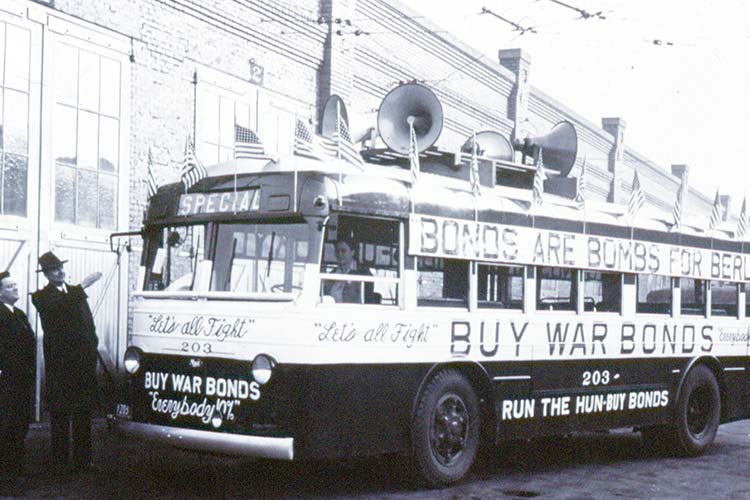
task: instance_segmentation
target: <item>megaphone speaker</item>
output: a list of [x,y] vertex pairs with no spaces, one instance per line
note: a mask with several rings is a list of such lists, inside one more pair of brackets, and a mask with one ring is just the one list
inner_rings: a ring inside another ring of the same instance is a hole
[[414,83],[401,85],[390,91],[382,101],[378,112],[377,123],[379,135],[390,149],[403,153],[408,153],[410,145],[410,122],[414,128],[419,151],[423,151],[433,145],[440,135],[443,123],[443,112],[441,104],[433,92],[425,86]]
[[542,136],[525,138],[523,142],[515,142],[514,148],[523,152],[524,157],[529,156],[533,157],[536,162],[538,158],[540,149],[542,153],[543,164],[545,168],[557,171],[563,177],[567,177],[575,162],[577,154],[577,134],[574,125],[568,121],[563,121],[556,124],[548,134]]

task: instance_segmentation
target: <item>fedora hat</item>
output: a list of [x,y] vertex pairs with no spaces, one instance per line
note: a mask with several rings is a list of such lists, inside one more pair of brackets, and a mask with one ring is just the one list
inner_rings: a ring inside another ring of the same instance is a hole
[[61,261],[55,254],[50,251],[40,256],[38,261],[40,269],[35,272],[44,272],[48,270],[56,268],[61,266],[68,261],[66,260]]

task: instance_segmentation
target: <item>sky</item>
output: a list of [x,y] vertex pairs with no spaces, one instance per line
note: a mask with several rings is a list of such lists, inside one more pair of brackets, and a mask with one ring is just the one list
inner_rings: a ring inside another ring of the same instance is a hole
[[[739,0],[561,0],[566,4],[603,17],[582,18],[576,11],[549,0],[464,0],[458,1],[400,0],[406,5],[493,60],[497,60],[498,49],[521,48],[531,55],[530,80],[533,85],[585,118],[601,126],[601,117],[622,117],[626,122],[625,141],[628,146],[668,170],[672,164],[688,164],[691,186],[712,197],[717,189],[732,196],[731,210],[737,214],[746,191],[750,192],[750,59],[750,4]],[[526,28],[533,27],[538,33],[522,33],[490,14],[482,14],[483,7]]]

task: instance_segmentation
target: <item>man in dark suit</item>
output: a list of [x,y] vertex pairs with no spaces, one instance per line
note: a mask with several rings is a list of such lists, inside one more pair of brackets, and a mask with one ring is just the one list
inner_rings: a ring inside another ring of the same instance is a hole
[[28,431],[32,408],[32,401],[35,382],[34,372],[35,368],[35,340],[33,331],[24,312],[14,306],[20,295],[15,281],[6,270],[0,274],[0,352],[0,442],[2,446],[0,453],[0,476],[5,480],[12,480],[23,474],[24,464],[24,441]]
[[79,285],[68,285],[65,281],[64,262],[50,251],[39,257],[39,272],[43,272],[49,282],[46,287],[32,294],[32,301],[39,314],[44,332],[43,343],[46,377],[46,394],[50,415],[52,458],[58,471],[67,471],[70,467],[70,445],[72,436],[72,466],[77,471],[93,470],[91,443],[91,415],[97,391],[96,376],[98,338],[96,334],[94,322],[84,289],[100,278],[100,273],[91,274]]

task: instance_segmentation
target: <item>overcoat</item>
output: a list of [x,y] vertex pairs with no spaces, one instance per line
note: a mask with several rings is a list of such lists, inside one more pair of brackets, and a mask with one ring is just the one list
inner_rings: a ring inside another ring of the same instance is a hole
[[24,312],[14,307],[13,313],[4,305],[0,305],[0,421],[29,422],[31,418],[32,401],[35,384],[35,340],[33,331]]
[[43,341],[43,348],[45,364],[45,381],[47,402],[51,411],[64,412],[91,409],[95,401],[96,393],[96,373],[98,340],[92,314],[87,301],[87,296],[82,287],[77,285],[67,285],[67,294],[61,291],[50,282],[46,287],[32,294],[32,301],[39,314],[44,332]]

